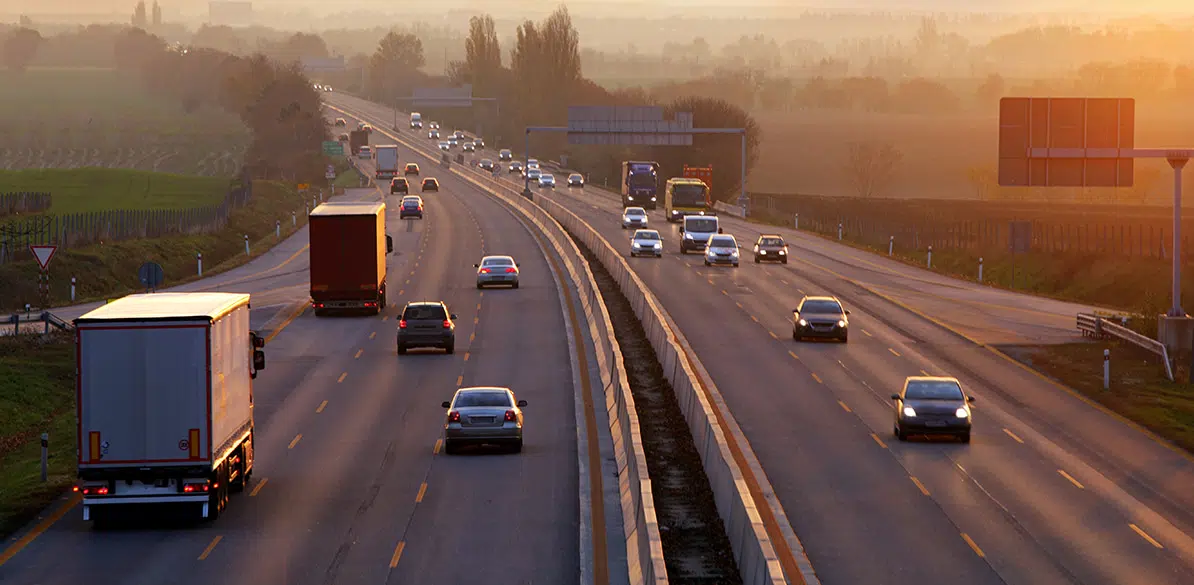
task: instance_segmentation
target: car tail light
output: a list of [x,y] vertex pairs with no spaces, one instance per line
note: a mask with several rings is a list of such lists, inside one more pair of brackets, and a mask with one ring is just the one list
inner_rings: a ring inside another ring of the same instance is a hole
[[378,305],[374,302],[365,302],[365,307],[370,308],[375,307]]
[[185,484],[183,487],[183,493],[207,492],[211,489],[208,483],[192,483],[190,484]]
[[404,318],[399,321],[399,329],[403,329],[407,328],[407,322]]
[[479,272],[483,274],[487,274],[491,271],[487,268],[481,268]]
[[514,410],[508,410],[505,412],[505,416],[504,420],[507,422],[516,422],[517,420],[516,414]]
[[509,267],[511,268],[507,268],[505,272],[508,273],[515,273],[517,272],[517,268],[513,267]]
[[443,322],[443,329],[447,329],[451,328],[452,324],[450,320],[446,318]]
[[318,309],[324,307],[324,304],[319,302],[313,302],[312,304],[314,308]]
[[109,488],[106,486],[85,486],[80,489],[80,488],[76,486],[75,491],[81,491],[83,495],[109,495]]
[[461,421],[460,413],[456,411],[451,411],[448,416],[448,423],[460,423]]

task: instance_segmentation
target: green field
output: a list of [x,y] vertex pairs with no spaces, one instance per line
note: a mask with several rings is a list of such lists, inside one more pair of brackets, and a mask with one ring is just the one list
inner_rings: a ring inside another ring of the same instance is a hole
[[17,171],[0,171],[0,194],[12,192],[49,192],[54,200],[48,213],[61,214],[122,209],[178,209],[218,205],[229,191],[229,179],[214,177],[186,176],[126,169],[108,169],[86,168],[82,169],[41,169]]
[[237,116],[209,106],[187,113],[178,101],[147,93],[138,77],[107,69],[33,69],[22,72],[0,70],[0,135],[6,138],[0,146],[0,169],[103,167],[131,168],[193,175],[230,176],[235,173],[252,136]]

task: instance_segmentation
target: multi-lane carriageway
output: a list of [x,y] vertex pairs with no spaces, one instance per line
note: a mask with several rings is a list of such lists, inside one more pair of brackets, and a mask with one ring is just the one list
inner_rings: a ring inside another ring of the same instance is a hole
[[[994,345],[1073,340],[1072,316],[1084,307],[959,282],[801,233],[722,217],[726,231],[748,246],[763,230],[782,233],[792,245],[790,265],[755,265],[748,259],[737,269],[704,267],[699,255],[679,256],[676,230],[653,211],[650,222],[664,234],[668,250],[663,259],[632,259],[631,264],[675,319],[711,375],[745,433],[821,581],[826,584],[1017,583],[1194,583],[1194,459],[1002,355]],[[890,400],[905,376],[925,373],[957,376],[977,398],[975,435],[971,444],[894,441]],[[852,311],[850,344],[796,343],[790,339],[790,310],[804,294],[837,294]],[[562,187],[542,195],[562,204],[600,231],[617,248],[628,249],[628,233],[619,228],[620,206],[615,197],[592,186],[572,190]],[[383,129],[395,116],[390,108],[341,94],[330,94],[328,103]],[[437,157],[434,142],[402,129],[397,136]],[[495,145],[474,156],[497,160]]]
[[[83,521],[73,498],[46,512],[36,524],[0,546],[0,583],[7,585],[317,584],[577,583],[582,564],[581,534],[622,533],[616,485],[595,484],[610,493],[604,518],[591,518],[577,496],[594,485],[578,473],[589,444],[573,391],[584,372],[576,373],[558,287],[548,261],[532,233],[504,206],[458,179],[441,174],[442,192],[426,197],[426,219],[399,221],[396,197],[389,199],[387,221],[396,252],[388,261],[391,306],[378,317],[317,318],[300,310],[307,296],[306,229],[244,268],[176,289],[249,291],[254,297],[254,326],[271,327],[267,369],[255,381],[257,467],[250,490],[236,496],[218,521],[189,528],[171,521],[135,523],[122,530],[96,531]],[[444,413],[440,404],[460,385],[507,385],[528,402],[526,443],[522,454],[443,455],[439,439]],[[456,354],[412,352],[399,358],[395,350],[396,315],[406,301],[442,298],[458,316]],[[476,290],[473,264],[489,252],[514,255],[522,265],[521,288]],[[625,561],[613,537],[607,557],[624,568],[599,583],[625,583]],[[373,188],[348,190],[347,199],[378,200],[382,193]],[[609,433],[600,407],[593,435],[604,427],[600,448],[608,448]],[[91,307],[81,306],[57,311],[70,319]],[[424,161],[403,148],[402,160]]]

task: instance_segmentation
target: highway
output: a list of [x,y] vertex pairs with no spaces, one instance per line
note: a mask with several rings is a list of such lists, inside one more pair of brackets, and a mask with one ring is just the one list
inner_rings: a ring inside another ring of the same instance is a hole
[[[1194,583],[1194,493],[1194,463],[1191,458],[996,352],[992,344],[1063,341],[1073,338],[1074,305],[964,283],[790,230],[777,230],[793,244],[790,265],[755,265],[748,256],[740,269],[703,267],[700,255],[679,256],[677,231],[653,211],[650,222],[665,235],[667,251],[663,259],[631,259],[632,265],[672,315],[710,373],[751,444],[823,583]],[[888,395],[898,391],[905,376],[924,373],[957,376],[976,398],[973,443],[899,442],[892,437],[893,412]],[[804,294],[837,294],[852,312],[850,344],[792,342],[791,310]],[[620,204],[592,187],[572,190],[562,187],[549,194],[603,232],[608,241],[628,252],[629,232],[619,229]],[[337,93],[328,101],[364,113],[375,126],[389,125],[392,110]],[[724,217],[726,233],[736,235],[747,253],[761,226]],[[476,156],[497,159],[491,150]]]
[[[17,542],[24,547],[0,567],[0,581],[8,585],[56,584],[365,583],[371,584],[474,583],[480,572],[505,583],[570,583],[580,576],[579,505],[577,435],[570,350],[558,290],[548,262],[535,240],[507,209],[453,177],[441,176],[442,192],[425,196],[427,214],[424,220],[397,220],[397,200],[391,197],[386,220],[396,248],[388,263],[391,306],[378,317],[315,317],[307,310],[278,332],[267,346],[267,368],[255,382],[257,441],[255,479],[217,521],[187,529],[166,521],[146,521],[115,531],[94,531],[76,508],[47,513],[47,520]],[[444,456],[439,440],[444,414],[441,404],[461,385],[507,385],[528,402],[525,444],[522,454],[484,453]],[[226,290],[286,290],[274,299],[288,306],[306,295],[305,231],[249,267],[193,286]],[[399,358],[395,350],[396,315],[407,300],[444,300],[458,317],[456,354],[415,351]],[[473,265],[484,254],[511,254],[521,262],[521,289],[476,290]],[[352,190],[350,196],[377,199],[378,191]],[[401,160],[423,160],[403,151]]]

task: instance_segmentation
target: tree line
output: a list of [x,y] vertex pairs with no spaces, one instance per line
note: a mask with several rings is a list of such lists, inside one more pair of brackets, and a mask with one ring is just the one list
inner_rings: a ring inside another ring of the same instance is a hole
[[[147,91],[177,102],[187,114],[205,106],[217,107],[238,115],[254,136],[245,158],[243,173],[255,178],[310,182],[322,182],[325,161],[320,143],[328,138],[328,127],[322,115],[320,94],[299,67],[292,63],[281,63],[260,53],[244,58],[213,49],[194,49],[173,45],[141,28],[125,26],[113,37],[107,49],[111,54],[116,68],[139,80]],[[35,29],[19,28],[8,33],[3,42],[5,65],[14,72],[24,71],[45,41]]]

